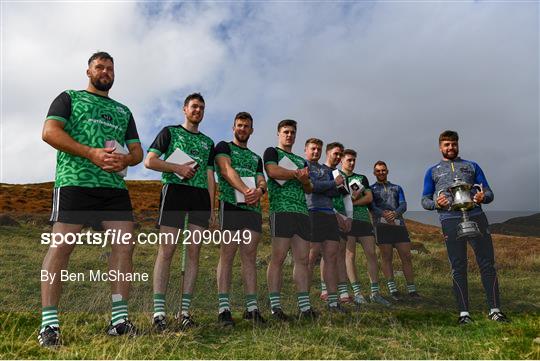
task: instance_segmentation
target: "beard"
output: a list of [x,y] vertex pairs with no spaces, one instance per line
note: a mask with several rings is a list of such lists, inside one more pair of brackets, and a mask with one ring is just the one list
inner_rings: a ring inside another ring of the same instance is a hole
[[105,82],[98,78],[99,79],[91,79],[91,82],[94,87],[98,90],[102,91],[106,91],[110,90],[114,82],[114,79],[112,79],[108,82]]
[[455,159],[458,155],[458,151],[457,150],[453,152],[445,151],[441,152],[444,158],[451,160]]
[[234,133],[234,136],[237,141],[241,143],[247,143],[250,137],[250,135],[247,135],[243,136],[236,133]]

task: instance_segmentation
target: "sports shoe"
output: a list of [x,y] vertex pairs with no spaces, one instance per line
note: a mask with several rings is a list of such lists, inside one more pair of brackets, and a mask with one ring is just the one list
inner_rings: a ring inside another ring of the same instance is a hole
[[38,334],[38,339],[40,346],[45,347],[49,347],[53,348],[57,347],[61,345],[60,338],[60,332],[58,327],[46,326],[44,330]]
[[232,315],[230,310],[224,310],[223,312],[219,313],[218,318],[218,322],[221,326],[226,327],[233,327],[234,325],[235,324],[233,318],[232,320]]
[[377,303],[387,307],[391,307],[391,303],[380,295],[379,293],[375,293],[370,295],[370,301],[373,303]]
[[504,323],[510,322],[509,320],[503,312],[497,311],[498,312],[493,312],[488,315],[488,318],[494,321]]
[[264,324],[267,322],[266,321],[262,316],[259,310],[260,309],[255,309],[251,311],[247,311],[247,309],[244,313],[243,318],[247,320],[252,320],[254,324]]
[[320,297],[321,300],[326,302],[328,298],[328,293],[326,292],[321,292]]
[[179,317],[180,323],[180,330],[185,331],[189,329],[197,326],[197,323],[192,319],[191,315],[187,314],[181,314],[180,319]]
[[111,322],[107,331],[108,336],[116,336],[127,335],[132,337],[137,335],[137,331],[136,327],[132,324],[130,320],[126,318],[123,322],[113,326]]
[[291,320],[290,316],[289,316],[283,312],[284,311],[280,308],[274,307],[276,308],[272,308],[271,313],[272,318],[273,318],[280,321],[287,322],[291,321]]
[[464,325],[469,324],[473,322],[474,322],[472,318],[468,315],[463,315],[465,316],[459,316],[458,319],[458,324],[460,325]]
[[333,313],[337,313],[348,314],[349,312],[349,310],[344,307],[339,303],[338,302],[337,306],[329,306],[327,307],[329,312]]
[[359,305],[366,304],[367,302],[367,301],[361,294],[353,297],[353,303],[357,306],[361,306]]
[[315,320],[319,315],[311,308],[308,309],[304,311],[299,311],[298,318],[300,320]]
[[417,300],[421,299],[421,297],[418,293],[417,291],[412,291],[414,292],[409,292],[408,295],[410,298]]
[[392,300],[398,302],[402,301],[402,297],[399,291],[395,291],[390,293],[390,296]]
[[154,331],[158,333],[162,333],[166,331],[167,329],[167,324],[165,316],[161,315],[160,315],[153,317],[153,327]]

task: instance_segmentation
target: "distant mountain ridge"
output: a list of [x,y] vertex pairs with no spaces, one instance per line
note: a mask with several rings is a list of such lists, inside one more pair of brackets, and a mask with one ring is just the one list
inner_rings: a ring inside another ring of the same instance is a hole
[[491,233],[498,234],[517,236],[532,237],[540,237],[540,212],[532,215],[520,217],[511,218],[504,222],[500,223],[494,223],[490,225],[490,229]]

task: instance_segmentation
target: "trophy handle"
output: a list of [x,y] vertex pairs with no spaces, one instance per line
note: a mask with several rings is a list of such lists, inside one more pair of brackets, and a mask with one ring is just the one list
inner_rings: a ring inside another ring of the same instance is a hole
[[[437,194],[437,199],[440,195],[440,194],[444,192],[450,190],[448,189],[442,189],[438,191]],[[452,209],[451,208],[451,204],[448,205],[448,210]]]
[[481,184],[475,184],[470,188],[472,189],[476,188],[481,192],[483,192],[483,185]]

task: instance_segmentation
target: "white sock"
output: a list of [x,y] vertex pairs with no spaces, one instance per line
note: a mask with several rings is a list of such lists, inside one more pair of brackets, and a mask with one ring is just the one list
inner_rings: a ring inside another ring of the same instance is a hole
[[461,312],[460,313],[460,317],[466,316],[470,316],[469,312],[467,311],[463,311]]

